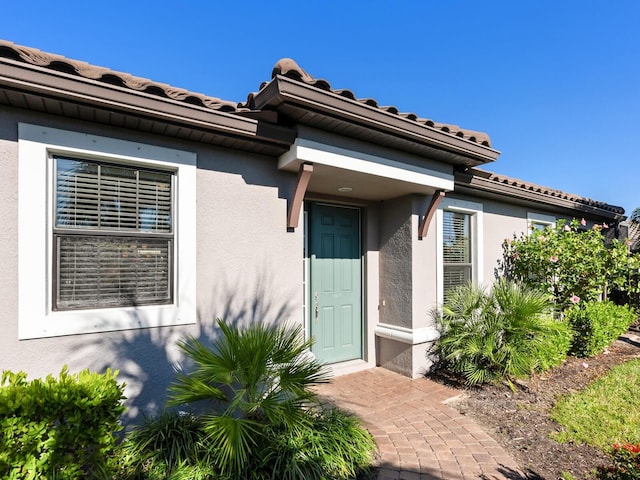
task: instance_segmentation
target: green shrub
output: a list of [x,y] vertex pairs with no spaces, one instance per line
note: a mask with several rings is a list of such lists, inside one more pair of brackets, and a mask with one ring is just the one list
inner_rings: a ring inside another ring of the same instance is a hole
[[316,408],[304,411],[305,420],[294,430],[281,425],[267,427],[264,436],[257,440],[261,445],[251,450],[247,467],[240,477],[224,473],[217,463],[213,448],[202,428],[202,422],[197,416],[166,412],[145,422],[132,430],[120,447],[120,468],[118,478],[124,480],[187,479],[216,480],[242,478],[249,480],[276,479],[289,480],[352,479],[369,469],[376,446],[372,437],[353,416],[337,409]]
[[108,371],[103,374],[93,373],[86,370],[74,375],[69,374],[65,366],[57,379],[51,375],[45,378],[28,381],[25,372],[14,373],[4,370],[0,387],[0,479],[15,479],[53,478],[57,479],[102,478],[109,475],[112,469],[112,453],[117,440],[113,435],[121,429],[119,419],[125,408],[122,403],[124,385],[119,385],[116,381],[117,372]]
[[551,364],[560,353],[562,341],[555,349],[552,344],[554,336],[566,329],[561,323],[553,319],[549,314],[551,308],[548,296],[540,292],[506,280],[499,280],[494,285],[490,293],[479,287],[468,285],[454,290],[448,295],[439,318],[440,337],[436,344],[436,351],[440,359],[442,367],[456,374],[461,374],[469,385],[505,380],[510,382],[514,378],[527,376],[542,366],[538,358],[539,351],[544,351],[547,356],[544,363]]
[[119,449],[119,478],[126,480],[194,480],[268,480],[273,479],[296,480],[321,480],[353,478],[368,468],[372,461],[375,444],[370,434],[360,427],[358,420],[342,411],[322,408],[312,386],[328,381],[328,374],[324,367],[309,354],[310,341],[303,341],[300,327],[291,329],[281,325],[254,324],[241,328],[218,321],[222,334],[210,348],[192,338],[178,344],[194,364],[192,371],[179,373],[176,380],[169,388],[170,397],[169,406],[197,403],[202,413],[195,415],[166,412],[145,422],[131,431]]
[[602,352],[615,340],[622,334],[626,332],[631,324],[636,320],[637,315],[629,306],[619,306],[607,301],[608,302],[587,302],[573,307],[566,311],[566,316],[574,331],[574,337],[570,353],[582,357],[589,357]]
[[206,439],[202,426],[202,421],[195,415],[178,413],[174,411],[166,411],[157,416],[146,419],[143,423],[134,427],[127,435],[125,440],[119,447],[118,451],[120,463],[120,478],[132,479],[153,478],[164,478],[168,475],[179,476],[179,472],[189,471],[191,475],[195,475],[193,469],[204,464],[208,466],[209,473],[213,475],[213,470],[210,464]]
[[260,453],[260,464],[250,477],[251,479],[276,478],[285,480],[322,479],[330,479],[341,480],[352,479],[363,473],[370,467],[376,446],[372,436],[362,428],[358,419],[342,410],[330,408],[322,408],[316,411],[308,411],[309,423],[302,428],[294,430],[284,429],[273,431],[269,443]]
[[571,347],[573,336],[573,331],[566,319],[555,323],[553,330],[547,333],[541,333],[540,341],[532,344],[534,351],[533,355],[537,358],[537,362],[536,371],[543,372],[549,370],[563,363]]

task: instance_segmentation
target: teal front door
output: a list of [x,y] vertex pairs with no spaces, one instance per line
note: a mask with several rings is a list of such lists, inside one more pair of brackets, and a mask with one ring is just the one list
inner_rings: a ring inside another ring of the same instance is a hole
[[330,363],[362,358],[362,277],[360,251],[360,210],[353,208],[332,206],[321,204],[311,204],[309,212],[310,241],[309,245],[310,261],[310,327],[314,342],[312,350],[319,360]]

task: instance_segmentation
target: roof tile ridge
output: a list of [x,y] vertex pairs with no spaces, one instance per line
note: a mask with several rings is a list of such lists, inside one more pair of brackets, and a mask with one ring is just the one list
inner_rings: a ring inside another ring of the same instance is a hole
[[117,86],[198,106],[204,107],[213,110],[227,112],[235,112],[239,110],[237,103],[209,96],[145,78],[95,65],[82,61],[68,58],[61,55],[45,52],[35,48],[18,45],[12,42],[0,39],[0,57],[10,58],[25,63]]
[[[490,135],[478,131],[463,129],[456,125],[435,122],[427,119],[423,119],[414,113],[400,112],[396,106],[381,106],[375,98],[357,97],[353,91],[348,89],[334,89],[327,80],[315,78],[303,69],[292,58],[283,58],[277,61],[272,71],[272,79],[280,75],[333,93],[368,106],[406,119],[427,127],[441,131],[487,147],[491,147]],[[255,93],[250,93],[245,103],[239,106],[244,107],[252,106]],[[260,86],[260,91],[269,83],[264,81]]]
[[615,212],[624,213],[624,208],[619,206],[609,204],[609,203],[557,189],[526,181],[516,178],[482,169],[477,168],[475,169],[469,169],[468,172],[474,177],[474,171],[488,174],[488,179],[495,182],[508,184],[513,186],[530,190],[549,196],[555,196],[582,204],[597,206]]

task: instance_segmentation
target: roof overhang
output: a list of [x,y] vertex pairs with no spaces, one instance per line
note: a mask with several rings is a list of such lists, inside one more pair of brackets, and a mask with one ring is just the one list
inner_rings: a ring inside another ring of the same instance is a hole
[[123,127],[209,143],[272,155],[278,155],[287,150],[295,137],[295,130],[265,122],[246,116],[218,111],[104,82],[0,56],[0,104],[33,110]]
[[352,150],[303,138],[297,138],[291,149],[278,158],[278,169],[298,173],[302,164],[312,164],[313,169],[308,186],[308,191],[325,195],[332,195],[371,201],[384,200],[410,194],[432,195],[436,190],[451,191],[454,187],[454,176],[452,168],[448,173],[431,169],[426,166],[412,165],[392,159]]
[[338,131],[344,135],[413,153],[453,165],[470,167],[485,164],[496,160],[500,152],[489,147],[418,123],[412,120],[340,95],[281,75],[277,75],[252,97],[252,107],[259,110],[274,109],[295,122],[331,131]]
[[591,220],[609,223],[625,220],[624,210],[600,202],[596,202],[581,198],[573,197],[565,193],[543,187],[526,184],[512,179],[501,181],[497,181],[489,171],[474,170],[467,172],[455,172],[455,192],[494,199],[503,202],[507,200],[513,203],[528,206],[558,214],[576,217],[588,216]]

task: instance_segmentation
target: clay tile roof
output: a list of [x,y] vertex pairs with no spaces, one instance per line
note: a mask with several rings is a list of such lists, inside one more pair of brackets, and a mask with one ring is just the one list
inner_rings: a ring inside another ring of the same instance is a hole
[[507,184],[524,189],[537,192],[542,194],[567,200],[580,204],[598,208],[607,211],[617,214],[624,214],[624,208],[577,195],[527,182],[517,179],[489,172],[478,170],[488,176],[488,179],[495,182]]
[[[295,80],[358,102],[407,119],[430,128],[454,135],[464,139],[491,148],[490,137],[485,133],[462,129],[458,126],[449,124],[437,123],[429,119],[421,118],[417,115],[413,113],[404,113],[399,111],[397,107],[393,106],[380,106],[376,100],[371,98],[359,98],[350,90],[332,88],[328,81],[314,78],[300,67],[295,61],[289,58],[283,58],[277,62],[272,71],[272,78],[281,75]],[[266,82],[260,86],[261,90],[266,84]]]
[[44,52],[37,49],[17,45],[12,42],[0,40],[0,58],[6,58],[36,66],[132,90],[210,109],[225,112],[238,112],[238,105],[234,102],[230,102],[181,89],[173,87],[167,84],[155,82],[151,80],[93,65],[80,61],[68,59],[62,56]]

